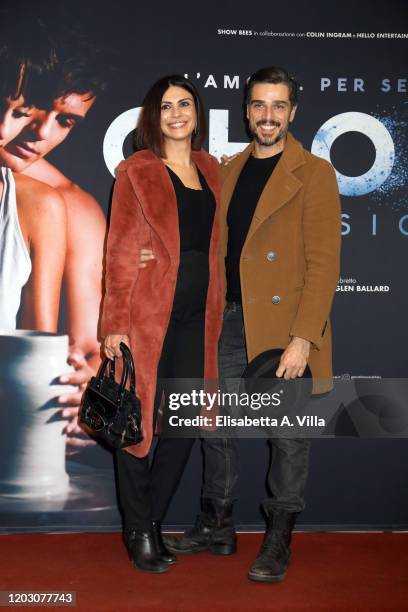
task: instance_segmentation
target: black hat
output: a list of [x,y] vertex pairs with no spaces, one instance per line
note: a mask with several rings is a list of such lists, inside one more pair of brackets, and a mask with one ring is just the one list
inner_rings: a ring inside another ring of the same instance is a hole
[[283,378],[277,378],[276,374],[284,349],[271,349],[263,352],[254,358],[247,366],[242,376],[240,386],[240,394],[245,393],[249,395],[256,393],[280,394],[280,402],[278,406],[274,407],[269,406],[260,408],[256,415],[250,407],[249,411],[252,416],[273,416],[277,418],[287,415],[295,415],[302,411],[311,396],[313,384],[312,375],[309,366],[306,366],[303,376],[295,379],[286,380]]

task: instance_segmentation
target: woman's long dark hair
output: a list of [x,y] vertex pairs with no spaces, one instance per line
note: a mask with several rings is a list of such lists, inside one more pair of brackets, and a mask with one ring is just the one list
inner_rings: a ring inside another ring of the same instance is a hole
[[163,136],[160,125],[161,115],[161,105],[163,96],[170,86],[174,86],[183,88],[191,94],[194,100],[197,118],[197,124],[192,136],[191,144],[193,150],[200,150],[206,137],[207,129],[205,112],[201,98],[196,88],[191,81],[180,75],[170,75],[162,78],[155,82],[149,90],[144,98],[143,105],[136,129],[134,142],[136,150],[149,149],[159,157],[163,155]]

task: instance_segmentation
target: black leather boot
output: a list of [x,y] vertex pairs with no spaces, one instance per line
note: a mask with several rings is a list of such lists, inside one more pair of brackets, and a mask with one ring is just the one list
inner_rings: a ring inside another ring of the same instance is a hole
[[280,510],[274,512],[266,510],[267,518],[267,528],[260,551],[248,574],[250,580],[265,582],[278,582],[284,579],[289,562],[290,556],[290,545],[292,532],[296,519],[298,513],[292,513]]
[[159,559],[168,565],[176,563],[176,556],[171,552],[166,547],[163,540],[161,529],[161,525],[160,521],[152,521],[152,528],[155,541],[156,551],[157,549]]
[[228,555],[235,553],[237,549],[236,534],[232,517],[232,503],[227,501],[215,499],[202,498],[202,512],[197,517],[193,528],[185,532],[181,538],[174,536],[165,536],[164,541],[167,548],[174,553],[191,553],[204,551],[208,551],[215,554]]
[[162,573],[168,570],[168,564],[161,559],[157,550],[153,529],[148,530],[143,530],[133,529],[125,530],[124,535],[124,539],[126,544],[130,559],[135,566],[142,571],[154,573]]

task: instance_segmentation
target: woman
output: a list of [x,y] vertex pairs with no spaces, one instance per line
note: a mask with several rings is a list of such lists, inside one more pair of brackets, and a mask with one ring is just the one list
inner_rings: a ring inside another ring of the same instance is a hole
[[32,330],[51,332],[57,332],[60,296],[66,249],[66,218],[65,203],[55,190],[33,179],[20,175],[14,176],[10,169],[0,166],[0,326],[2,330],[13,331],[17,326],[17,314],[20,309],[19,327]]
[[[106,287],[101,328],[106,355],[111,358],[121,356],[119,345],[121,341],[130,346],[135,360],[138,395],[141,399],[144,440],[139,444],[116,453],[120,502],[124,517],[124,535],[131,560],[139,569],[157,573],[166,571],[175,558],[162,544],[160,525],[181,476],[195,439],[160,438],[150,473],[147,458],[156,424],[157,405],[155,401],[157,378],[217,378],[217,344],[221,326],[222,309],[218,227],[216,222],[219,185],[217,161],[200,149],[205,137],[205,115],[201,100],[193,84],[183,76],[163,77],[147,92],[137,130],[137,148],[141,150],[119,165],[113,198],[106,258]],[[156,261],[147,269],[139,268],[139,253],[142,248],[153,249]]]

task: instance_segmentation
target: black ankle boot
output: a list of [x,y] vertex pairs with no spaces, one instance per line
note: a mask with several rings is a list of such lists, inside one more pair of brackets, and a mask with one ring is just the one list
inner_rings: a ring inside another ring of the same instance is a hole
[[291,513],[280,510],[274,512],[266,510],[267,518],[267,528],[260,551],[248,574],[250,580],[265,582],[277,582],[284,579],[290,558],[290,551],[291,535],[296,519],[298,513]]
[[161,525],[160,521],[152,521],[152,529],[155,541],[156,551],[157,549],[159,559],[168,565],[176,563],[176,556],[171,552],[166,547],[163,540],[161,529]]
[[204,551],[208,551],[215,554],[227,555],[235,553],[237,549],[235,530],[232,517],[232,503],[223,500],[203,498],[202,503],[202,512],[197,516],[195,524],[191,530],[186,531],[181,538],[174,536],[165,536],[164,541],[167,548],[174,553],[191,553]]
[[124,539],[126,544],[130,559],[135,566],[142,571],[154,573],[162,573],[168,570],[168,564],[161,559],[157,550],[153,529],[145,530],[131,529],[124,531]]

